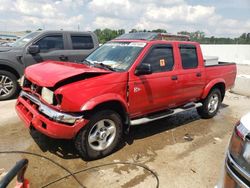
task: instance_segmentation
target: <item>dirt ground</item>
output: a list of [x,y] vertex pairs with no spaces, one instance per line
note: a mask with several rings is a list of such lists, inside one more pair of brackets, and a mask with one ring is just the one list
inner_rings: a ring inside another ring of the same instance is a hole
[[[14,109],[15,104],[15,100],[0,102],[0,152],[4,150],[15,150],[32,152],[44,155],[56,161],[73,172],[94,166],[108,163],[121,161],[137,163],[145,165],[158,174],[161,188],[181,188],[185,187],[196,188],[210,188],[215,186],[218,182],[221,176],[226,149],[235,123],[239,120],[240,117],[250,111],[250,97],[241,96],[227,92],[222,106],[217,116],[211,119],[205,120],[200,118],[195,110],[185,112],[151,123],[134,127],[131,130],[129,135],[125,139],[125,144],[115,153],[103,159],[90,162],[83,161],[74,149],[74,144],[70,141],[50,139],[36,132],[30,133],[17,116]],[[149,172],[137,166],[127,165],[112,165],[79,173],[76,175],[86,187],[96,188],[105,187],[119,187],[126,188],[131,187],[152,188],[156,187],[156,180]],[[27,171],[26,176],[31,182],[31,187],[41,187],[59,178],[68,174],[67,172],[45,159],[33,156],[22,154],[0,154],[0,174],[9,170],[20,158],[29,158],[29,165]],[[47,187],[80,187],[72,177],[68,177]],[[250,73],[249,66],[238,67],[238,73]]]
[[[139,126],[133,127],[130,133],[126,138],[126,143],[115,153],[103,159],[90,162],[83,161],[77,154],[71,141],[50,139],[36,132],[29,133],[17,116],[14,109],[15,100],[0,102],[0,131],[1,135],[0,140],[0,151],[7,150],[17,150],[33,152],[44,155],[56,161],[66,167],[73,172],[97,165],[113,162],[124,161],[144,164],[157,173],[160,181],[160,187],[168,187],[172,188],[179,187],[214,187],[217,183],[221,175],[226,148],[235,123],[242,115],[250,111],[250,98],[234,94],[227,92],[221,109],[216,117],[208,120],[200,119],[195,110],[184,112],[174,116],[151,123]],[[156,187],[156,181],[153,176],[142,168],[129,165],[113,165],[96,169],[76,174],[85,186],[97,188],[102,187]],[[18,160],[25,157],[29,159],[29,164],[26,176],[31,182],[31,187],[41,187],[54,180],[68,174],[66,172],[45,159],[23,154],[0,154],[0,172],[7,171]],[[73,178],[71,176],[48,187],[80,187]]]

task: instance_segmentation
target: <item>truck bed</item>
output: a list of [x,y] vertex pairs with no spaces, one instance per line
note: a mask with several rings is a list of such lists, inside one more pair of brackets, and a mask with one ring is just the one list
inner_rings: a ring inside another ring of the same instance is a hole
[[206,77],[207,83],[206,83],[207,85],[209,81],[216,79],[223,79],[225,82],[226,88],[225,88],[226,90],[231,88],[233,87],[236,76],[237,71],[235,63],[227,62],[219,62],[219,63],[215,65],[211,65],[205,66],[206,73]]
[[231,62],[218,62],[218,64],[210,65],[205,65],[205,67],[209,67],[218,66],[233,65],[237,65],[235,63]]

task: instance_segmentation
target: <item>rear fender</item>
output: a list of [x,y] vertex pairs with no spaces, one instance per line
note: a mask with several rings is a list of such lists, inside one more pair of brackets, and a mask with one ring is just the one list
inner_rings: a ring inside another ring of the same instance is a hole
[[204,99],[205,99],[211,90],[215,85],[219,83],[223,83],[225,86],[225,80],[221,78],[216,78],[218,79],[215,79],[209,82],[204,89],[203,93],[201,98]]

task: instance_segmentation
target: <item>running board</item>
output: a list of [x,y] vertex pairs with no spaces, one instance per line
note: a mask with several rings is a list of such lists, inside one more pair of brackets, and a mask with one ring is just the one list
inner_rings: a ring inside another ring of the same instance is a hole
[[130,121],[130,125],[137,125],[146,123],[157,120],[173,115],[181,112],[189,110],[203,106],[202,105],[202,103],[189,103],[179,108],[168,110],[167,112],[153,115],[137,119],[135,119]]

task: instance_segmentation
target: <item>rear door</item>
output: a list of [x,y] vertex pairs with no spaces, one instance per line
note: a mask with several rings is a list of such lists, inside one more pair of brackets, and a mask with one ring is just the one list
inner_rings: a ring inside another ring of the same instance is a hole
[[34,45],[38,45],[40,49],[40,53],[34,54],[30,54],[26,48],[26,50],[23,61],[24,61],[26,66],[28,66],[37,63],[47,60],[54,60],[63,61],[67,61],[67,56],[66,58],[64,54],[65,44],[65,36],[61,33],[55,33],[51,34],[47,34],[42,36],[31,44]]
[[130,112],[133,116],[137,116],[148,113],[175,106],[175,98],[180,92],[181,87],[178,90],[178,79],[176,79],[177,70],[176,64],[174,61],[174,54],[172,45],[164,44],[160,45],[155,45],[150,48],[148,52],[143,59],[141,63],[150,64],[152,69],[152,74],[136,76],[137,75],[130,75],[129,84],[129,106]]
[[196,48],[196,45],[192,44],[179,44],[179,51],[180,59],[179,57],[181,67],[182,67],[179,73],[178,77],[180,78],[183,95],[179,96],[181,97],[175,100],[177,100],[179,105],[182,104],[198,100],[202,94],[205,84],[205,74],[201,56],[199,56],[200,50]]
[[68,37],[69,46],[69,50],[67,50],[68,56],[69,61],[74,62],[80,62],[84,60],[97,46],[96,47],[97,42],[95,38],[90,34],[86,33],[87,34],[81,33],[68,33],[67,37]]

